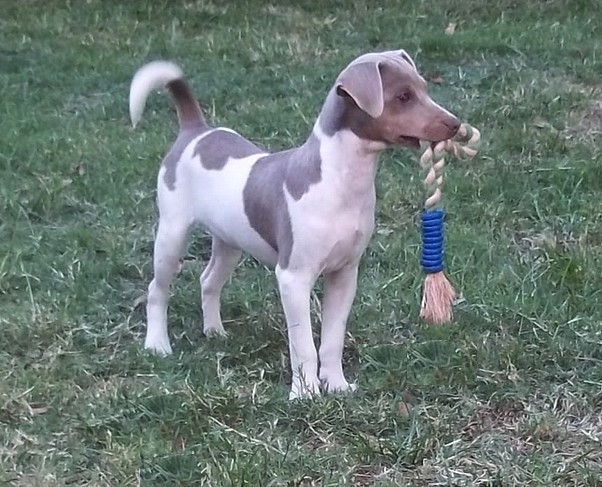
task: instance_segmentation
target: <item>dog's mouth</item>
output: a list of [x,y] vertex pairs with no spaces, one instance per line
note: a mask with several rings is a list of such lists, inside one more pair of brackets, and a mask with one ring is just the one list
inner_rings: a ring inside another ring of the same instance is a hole
[[399,141],[400,145],[411,148],[420,148],[420,141],[418,138],[406,136],[399,136]]

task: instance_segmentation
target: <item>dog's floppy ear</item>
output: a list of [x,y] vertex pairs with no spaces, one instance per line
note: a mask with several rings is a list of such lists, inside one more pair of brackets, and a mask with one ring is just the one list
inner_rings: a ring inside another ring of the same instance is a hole
[[348,66],[341,74],[337,81],[336,90],[339,95],[343,92],[352,98],[359,108],[374,118],[378,117],[382,114],[384,107],[384,100],[382,80],[378,62],[363,62]]
[[415,70],[417,70],[416,66],[413,60],[406,51],[402,49],[398,51],[398,54]]

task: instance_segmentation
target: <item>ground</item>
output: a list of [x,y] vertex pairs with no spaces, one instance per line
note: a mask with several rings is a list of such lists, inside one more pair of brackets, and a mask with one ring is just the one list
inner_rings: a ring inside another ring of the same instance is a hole
[[[0,484],[18,486],[281,486],[403,485],[566,486],[602,485],[602,233],[601,190],[602,19],[597,1],[438,0],[409,2],[383,1],[217,2],[208,1],[154,2],[3,0],[0,22],[0,417]],[[143,350],[145,290],[150,277],[156,170],[176,131],[175,116],[166,96],[152,96],[142,123],[133,131],[127,117],[127,97],[131,76],[144,61],[167,57],[181,63],[213,123],[233,127],[266,148],[285,148],[305,140],[335,75],[360,52],[405,47],[430,83],[433,96],[464,120],[481,129],[484,138],[479,158],[449,163],[444,190],[447,219],[447,274],[461,294],[452,324],[434,327],[420,323],[419,215],[423,198],[417,152],[401,149],[384,154],[377,177],[377,230],[362,263],[359,290],[349,325],[345,358],[348,374],[360,384],[357,393],[289,404],[285,330],[272,272],[245,258],[225,292],[222,306],[229,338],[204,338],[200,330],[198,275],[209,254],[209,239],[201,230],[194,235],[173,293],[170,316],[173,357],[153,357]]]

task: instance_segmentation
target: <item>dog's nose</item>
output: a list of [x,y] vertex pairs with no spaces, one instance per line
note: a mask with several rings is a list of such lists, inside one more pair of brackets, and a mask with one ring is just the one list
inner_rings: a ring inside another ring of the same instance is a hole
[[458,131],[460,127],[461,123],[457,118],[453,117],[448,119],[443,120],[443,124],[449,129],[452,134],[452,136],[456,134]]

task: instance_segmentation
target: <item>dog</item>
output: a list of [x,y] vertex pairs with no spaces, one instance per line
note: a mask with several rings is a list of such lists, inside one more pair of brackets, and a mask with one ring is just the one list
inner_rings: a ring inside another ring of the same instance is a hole
[[[325,392],[347,392],[356,389],[344,376],[342,362],[346,324],[356,291],[359,261],[374,231],[376,167],[380,151],[396,145],[419,149],[421,141],[436,142],[453,137],[460,127],[460,120],[432,100],[412,58],[403,50],[364,54],[349,63],[335,79],[306,143],[285,151],[269,153],[230,129],[209,126],[180,66],[168,61],[154,61],[138,69],[131,82],[129,104],[131,121],[136,127],[151,91],[166,87],[176,107],[180,132],[159,169],[157,192],[159,219],[154,248],[154,276],[148,287],[146,348],[160,354],[171,354],[167,323],[168,288],[177,274],[190,228],[201,224],[212,236],[212,255],[200,278],[204,334],[225,334],[220,314],[220,293],[244,251],[274,269],[287,326],[292,377],[289,399],[310,397]],[[320,346],[315,350],[310,319],[310,293],[319,276],[324,276]]]

